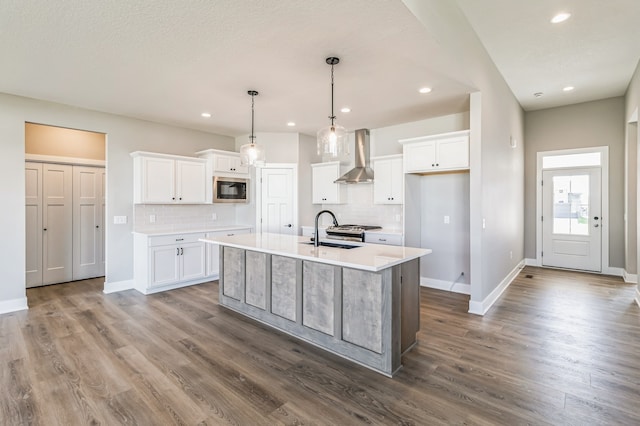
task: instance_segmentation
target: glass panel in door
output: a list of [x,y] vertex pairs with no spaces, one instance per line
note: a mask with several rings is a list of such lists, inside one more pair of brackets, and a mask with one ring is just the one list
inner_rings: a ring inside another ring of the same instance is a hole
[[588,174],[583,174],[579,175],[554,176],[552,180],[553,190],[553,234],[578,235],[589,235],[590,224],[589,207],[589,187],[590,183]]

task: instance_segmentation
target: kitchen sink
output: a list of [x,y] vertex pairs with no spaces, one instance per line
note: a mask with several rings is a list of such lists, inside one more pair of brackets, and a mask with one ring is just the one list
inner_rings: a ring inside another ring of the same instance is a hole
[[[362,246],[357,245],[347,244],[334,242],[320,241],[321,246],[337,248],[346,249],[351,249],[356,248]],[[312,242],[302,242],[302,244],[312,245],[314,244],[313,240]]]

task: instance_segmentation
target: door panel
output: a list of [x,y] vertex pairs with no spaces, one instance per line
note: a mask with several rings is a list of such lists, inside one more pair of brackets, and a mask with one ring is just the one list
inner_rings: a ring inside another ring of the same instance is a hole
[[601,213],[601,168],[574,168],[559,170],[543,170],[543,251],[542,262],[544,266],[550,266],[593,271],[601,271],[601,226],[602,222]]
[[78,280],[96,277],[104,275],[103,256],[103,226],[102,222],[103,196],[103,180],[104,168],[73,166],[73,238],[74,242],[73,261],[73,279]]
[[262,221],[262,232],[266,232],[292,235],[296,233],[294,205],[293,180],[293,169],[289,168],[261,168],[262,184],[262,199],[261,203]]
[[43,164],[43,279],[43,284],[59,283],[72,280],[72,194],[72,165]]
[[42,207],[42,163],[26,163],[25,168],[25,183],[26,195],[25,199],[26,209],[26,288],[42,285],[43,280],[42,261],[43,242]]

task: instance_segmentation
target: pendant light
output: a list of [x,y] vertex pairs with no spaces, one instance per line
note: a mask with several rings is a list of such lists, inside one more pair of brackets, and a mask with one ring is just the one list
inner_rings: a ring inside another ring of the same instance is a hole
[[345,128],[339,125],[335,124],[334,103],[334,65],[339,64],[339,58],[335,57],[328,57],[325,62],[331,66],[331,114],[328,118],[332,121],[330,125],[317,131],[317,153],[325,158],[337,158],[343,155],[349,154],[348,134]]
[[247,93],[251,96],[252,100],[251,107],[251,134],[249,138],[249,143],[242,145],[240,149],[240,156],[242,165],[255,166],[264,164],[265,160],[265,154],[264,149],[262,146],[255,143],[256,136],[254,134],[254,97],[260,94],[254,90],[249,90]]

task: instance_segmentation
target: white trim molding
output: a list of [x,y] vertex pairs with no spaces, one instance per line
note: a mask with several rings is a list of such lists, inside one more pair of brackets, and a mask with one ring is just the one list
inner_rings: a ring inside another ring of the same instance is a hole
[[622,277],[626,283],[638,283],[638,275],[636,274],[632,274],[623,269],[622,272]]
[[516,266],[502,281],[482,302],[474,301],[469,301],[469,313],[479,315],[485,315],[517,276],[525,265],[524,261],[520,261]]
[[638,306],[640,307],[640,288],[636,288],[636,295],[635,300]]
[[538,263],[537,259],[531,258],[525,258],[524,261],[524,265],[527,266],[536,266],[536,267],[540,266]]
[[601,215],[602,219],[601,224],[601,269],[602,273],[609,274],[609,212],[609,146],[594,147],[556,150],[552,151],[543,151],[537,152],[536,181],[536,217],[535,221],[536,227],[536,258],[538,266],[543,266],[542,257],[542,241],[543,237],[542,222],[542,187],[541,183],[543,170],[542,165],[544,157],[562,155],[596,152],[601,153]]
[[425,277],[420,277],[420,286],[430,288],[458,293],[462,294],[471,295],[471,288],[470,284],[453,282],[441,280]]
[[23,297],[21,298],[12,299],[4,301],[0,301],[0,314],[4,314],[22,310],[28,310],[27,297]]
[[110,283],[105,281],[104,286],[103,293],[106,294],[133,289],[135,288],[134,285],[135,284],[133,279],[129,280],[125,280]]
[[102,167],[106,167],[106,161],[102,160],[98,160],[82,158],[70,157],[57,156],[34,154],[25,154],[25,160],[32,162],[41,162],[61,164],[81,165],[88,166]]

